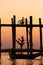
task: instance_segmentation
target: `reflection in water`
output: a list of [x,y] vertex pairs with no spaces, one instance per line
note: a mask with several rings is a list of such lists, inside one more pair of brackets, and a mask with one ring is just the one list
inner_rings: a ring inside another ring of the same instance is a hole
[[[14,60],[12,60],[10,59],[8,54],[6,55],[6,54],[2,55],[1,60],[0,62],[2,63],[0,65],[43,65],[43,57],[40,57],[38,58],[39,60],[36,59],[30,60],[29,59],[14,59]],[[41,59],[41,60],[40,60]]]
[[16,60],[12,60],[12,65],[17,65],[16,62]]
[[38,65],[43,65],[43,57],[41,56],[40,64]]
[[1,65],[1,57],[0,59],[0,65]]
[[[32,60],[27,61],[29,60],[25,61],[25,59],[23,62],[23,58],[21,61],[20,58],[18,62],[18,60],[12,60],[12,65],[32,65],[32,63],[33,65]],[[21,63],[20,64],[20,62],[21,62]]]
[[27,65],[33,65],[33,63],[31,59],[28,64],[28,62],[27,61]]

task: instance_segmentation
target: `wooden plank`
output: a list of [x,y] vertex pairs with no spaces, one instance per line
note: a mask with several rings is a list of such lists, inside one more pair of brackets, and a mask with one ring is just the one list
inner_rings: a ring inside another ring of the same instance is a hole
[[[16,25],[12,24],[0,24],[1,27],[10,27],[14,26],[19,27],[29,27],[30,29],[30,24],[25,25],[21,25],[15,24]],[[32,24],[32,27],[39,27],[41,26],[38,24]],[[42,28],[43,26],[43,25],[41,25]]]
[[[42,31],[41,22],[41,18],[39,18],[39,22],[40,28],[40,50],[42,50]],[[42,53],[41,54],[42,56]]]
[[[14,51],[17,52],[32,52],[30,51],[35,52],[43,52],[43,50],[37,49],[31,49],[33,50],[29,49],[15,49]],[[1,49],[0,52],[11,52],[14,50],[11,49]]]

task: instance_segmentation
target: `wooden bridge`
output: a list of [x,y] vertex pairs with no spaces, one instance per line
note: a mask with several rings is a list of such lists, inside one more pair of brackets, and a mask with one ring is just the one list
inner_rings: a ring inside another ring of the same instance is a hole
[[[43,52],[42,41],[42,31],[43,25],[41,23],[41,18],[39,18],[39,24],[32,24],[32,16],[30,16],[30,24],[28,24],[27,19],[26,17],[25,22],[25,24],[23,18],[22,19],[20,22],[22,22],[20,24],[16,24],[16,16],[12,16],[14,17],[10,20],[12,20],[12,24],[1,24],[1,18],[0,21],[0,58],[1,56],[1,52],[9,52],[9,56],[12,58],[23,58],[27,59],[25,58],[31,59],[35,58],[41,55],[43,56]],[[13,46],[12,49],[1,49],[1,27],[12,27],[12,41],[13,39],[12,46]],[[27,49],[16,49],[16,27],[25,27],[26,29],[26,35],[27,45]],[[33,27],[39,27],[40,31],[40,49],[33,49],[32,36],[32,31]],[[27,52],[27,54],[16,54],[16,52]],[[28,31],[28,27],[30,30],[30,41],[29,40],[28,40],[28,36],[29,32]],[[34,54],[33,53],[33,52],[38,52]],[[29,43],[27,42],[31,42],[30,43],[30,47],[29,44]]]

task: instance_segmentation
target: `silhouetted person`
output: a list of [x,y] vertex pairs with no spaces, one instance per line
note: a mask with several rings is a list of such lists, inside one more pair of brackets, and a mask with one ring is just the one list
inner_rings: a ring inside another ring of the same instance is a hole
[[22,19],[17,22],[21,25],[24,25],[24,17],[22,17]]
[[25,41],[23,36],[22,35],[21,39],[16,40],[17,42],[21,47],[20,49],[22,49],[25,42],[23,41]]
[[24,22],[24,17],[22,17],[22,21],[21,23],[23,26]]

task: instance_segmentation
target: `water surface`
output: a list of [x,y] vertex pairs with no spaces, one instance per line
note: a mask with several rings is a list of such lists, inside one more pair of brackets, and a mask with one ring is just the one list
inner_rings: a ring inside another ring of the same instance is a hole
[[13,59],[15,60],[10,59],[9,55],[7,54],[9,53],[2,53],[1,56],[0,65],[43,65],[43,57],[41,57],[41,56],[34,59],[30,59],[32,60],[28,59]]

